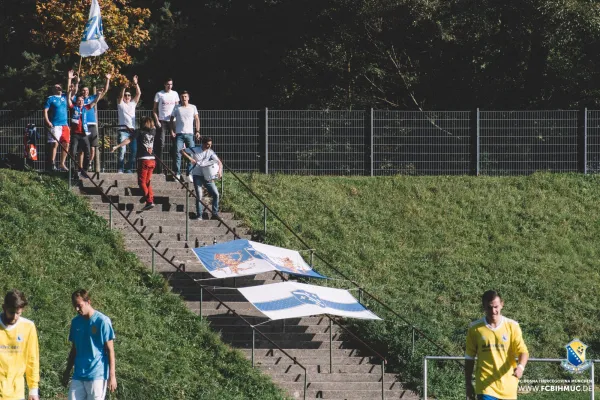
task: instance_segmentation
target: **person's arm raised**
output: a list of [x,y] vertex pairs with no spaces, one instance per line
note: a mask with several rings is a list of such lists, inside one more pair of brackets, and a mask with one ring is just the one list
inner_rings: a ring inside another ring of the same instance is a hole
[[141,99],[141,89],[138,82],[138,76],[136,75],[134,75],[132,81],[136,88],[136,95],[134,99],[133,100],[136,104],[139,103],[140,97]]

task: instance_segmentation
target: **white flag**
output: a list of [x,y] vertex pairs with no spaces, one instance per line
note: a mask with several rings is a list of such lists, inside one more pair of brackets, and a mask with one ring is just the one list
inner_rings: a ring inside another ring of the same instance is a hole
[[92,0],[89,16],[79,48],[79,52],[82,57],[97,56],[105,52],[108,48],[103,35],[103,28],[99,5],[97,0]]
[[288,281],[282,283],[238,288],[239,292],[262,313],[272,320],[284,319],[323,314],[336,315],[351,318],[380,320],[380,318],[360,304],[347,290],[317,286]]

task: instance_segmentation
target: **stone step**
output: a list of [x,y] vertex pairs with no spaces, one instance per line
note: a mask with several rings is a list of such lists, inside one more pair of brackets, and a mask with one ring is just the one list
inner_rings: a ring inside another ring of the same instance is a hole
[[[327,324],[327,327],[329,323],[325,316],[311,316],[309,317],[293,318],[286,320],[275,321],[270,322],[273,324],[282,324],[285,322],[286,325],[305,325],[303,326]],[[216,326],[225,325],[240,325],[245,326],[245,323],[236,317],[223,315],[224,316],[216,316],[207,319],[211,324]],[[261,317],[248,320],[251,324],[256,325],[270,320],[266,316]]]
[[[146,238],[150,244],[156,248],[165,249],[192,249],[196,247],[197,242],[199,247],[211,245],[214,239],[219,243],[227,242],[235,239],[235,237],[232,233],[219,235],[211,234],[206,234],[202,235],[196,234],[188,234],[188,238],[186,242],[185,234],[170,234],[165,238],[160,234],[150,234],[146,236]],[[139,234],[133,231],[133,232],[125,237],[125,245],[131,250],[140,249],[144,249],[148,247],[147,243],[144,239],[140,238]]]
[[[147,211],[139,211],[144,206],[140,204],[139,209],[131,210],[122,210],[125,216],[136,226],[184,226],[186,217],[184,212],[158,212],[158,210],[151,212],[154,209]],[[189,220],[194,225],[200,227],[208,226],[216,227],[220,226],[225,227],[224,223],[215,219],[209,220]],[[232,228],[239,226],[243,223],[233,219],[233,213],[222,213],[221,219]],[[113,219],[113,223],[122,222],[122,216],[115,210],[112,211]],[[107,219],[109,218],[109,210],[108,209],[95,210],[97,214]]]
[[[306,399],[314,399],[319,398],[324,399],[365,400],[382,399],[381,389],[377,390],[354,390],[350,391],[342,390],[333,390],[310,389],[306,391]],[[411,392],[403,390],[384,390],[384,400],[392,399],[417,400],[420,398]],[[298,399],[302,399],[304,394],[303,387],[303,383],[291,385],[284,387],[293,398]]]
[[[283,326],[279,321],[273,321],[271,326],[267,324],[257,327],[257,330],[263,333],[270,334],[282,334],[286,333],[293,334],[329,334],[329,326],[319,325],[311,325],[307,326],[301,325],[287,325]],[[211,324],[213,330],[224,333],[235,334],[248,334],[251,338],[252,328],[238,325],[217,325]],[[334,337],[342,332],[341,328],[334,325],[332,330]],[[223,301],[227,300],[221,295],[217,296]]]
[[[329,349],[286,349],[286,353],[295,358],[303,364],[305,359],[310,366],[310,360],[324,359],[327,362],[316,362],[312,365],[329,365]],[[268,361],[274,359],[280,359],[279,364],[285,365],[292,364],[288,356],[278,349],[254,349],[256,359],[264,359],[270,364],[278,364]],[[364,354],[356,348],[352,349],[332,349],[332,357],[360,358],[369,359],[370,355]],[[252,351],[251,349],[238,349],[249,358]],[[375,357],[373,362],[380,364],[379,358]],[[350,365],[371,365],[366,362],[361,364],[347,364]],[[210,317],[206,319],[210,322]]]
[[[261,364],[259,359],[255,358],[255,365],[263,371],[269,374],[289,373],[292,374],[304,374],[304,370],[300,366],[295,364],[287,357],[282,357],[280,363],[275,365],[267,364]],[[331,367],[332,373],[337,373],[348,374],[352,373],[361,374],[373,374],[381,377],[381,364],[367,364],[355,365],[339,363],[333,363]],[[330,370],[329,361],[313,364],[304,363],[301,358],[297,358],[298,362],[302,364],[306,369],[307,373],[320,374],[329,374]],[[330,353],[328,349],[324,350],[325,352]],[[262,350],[260,349],[256,349],[255,351]]]
[[[144,213],[145,215],[152,214],[165,213],[164,217],[165,217],[175,214],[181,214],[181,219],[185,221],[185,204],[183,203],[178,204],[161,198],[155,198],[155,207],[148,210],[142,210],[145,204],[135,201],[127,203],[113,203],[114,208],[113,213],[117,210],[130,212],[130,210],[139,214]],[[90,203],[90,208],[96,212],[107,213],[109,212],[109,202],[101,203]],[[191,218],[196,215],[196,210],[195,205],[190,204],[188,208],[188,216]],[[223,213],[222,217],[220,212],[219,214],[223,220],[232,220],[234,216],[229,213]]]
[[[321,342],[317,341],[307,341],[285,340],[272,341],[280,348],[285,349],[330,349],[330,342],[328,341]],[[236,348],[252,348],[252,341],[244,340],[223,340],[227,343]],[[276,348],[272,343],[265,339],[259,339],[257,338],[254,344],[255,348],[269,349]],[[331,345],[333,349],[339,349],[347,347],[348,343],[338,340],[336,341],[332,341]]]
[[[160,237],[162,240],[168,237],[173,238],[178,238],[185,237],[185,219],[182,225],[165,226],[160,224],[156,225],[143,225],[139,222],[133,225],[137,228],[136,229],[145,234],[147,238],[150,234],[157,234],[170,235]],[[225,226],[210,226],[203,224],[206,222],[210,223],[212,221],[189,221],[188,226],[188,233],[190,234],[215,236],[217,234],[223,234],[229,230]],[[113,215],[113,228],[119,229],[128,234],[136,231],[119,215],[117,220]],[[247,228],[241,227],[236,227],[235,232],[239,235],[246,238],[250,238],[251,236]],[[232,235],[229,231],[227,234]]]
[[[134,186],[121,186],[79,187],[79,193],[89,199],[101,199],[106,197],[103,194],[110,196],[118,196],[119,199],[134,202],[139,202],[140,199],[144,194],[143,190],[136,185]],[[182,188],[177,186],[163,186],[155,187],[152,184],[153,193],[154,197],[167,198],[176,198],[185,201],[186,195],[186,191]],[[195,192],[193,187],[189,187],[191,191],[187,192],[190,203],[195,202]],[[203,196],[202,200],[213,200],[208,196]]]
[[[312,384],[319,382],[341,382],[372,383],[376,383],[379,385],[378,389],[381,389],[381,373],[369,373],[365,374],[355,373],[337,373],[307,373],[307,383]],[[271,378],[278,382],[298,382],[303,383],[304,379],[304,373],[297,373],[274,373],[270,374]],[[403,387],[404,383],[400,381],[398,375],[390,373],[384,373],[384,387],[388,389],[393,389],[399,386]]]
[[[379,381],[374,380],[364,381],[353,381],[352,379],[360,374],[319,374],[322,375],[341,375],[340,380],[327,381],[321,380],[311,380],[307,378],[307,389],[312,390],[332,390],[349,391],[360,390],[381,393],[382,388],[387,391],[401,391],[405,389],[402,384],[394,379],[386,382],[385,375],[383,385],[381,382],[381,376],[379,376]],[[302,389],[304,384],[304,374],[298,374],[290,379],[278,380],[271,376],[279,385],[289,390],[290,388],[294,390]],[[344,375],[349,375],[344,381]]]
[[[347,366],[375,366],[378,368],[371,368],[367,370],[379,374],[381,365],[377,357],[348,356],[343,354],[340,355],[339,350],[336,350],[336,355],[332,356],[333,366],[338,366],[342,365]],[[257,355],[255,349],[255,363],[265,366],[279,367],[293,364],[287,356],[283,355],[280,357],[260,357]],[[324,366],[329,367],[329,350],[322,352],[320,357],[307,357],[297,356],[296,360],[306,367],[309,366]],[[243,349],[248,352],[245,357],[251,358],[251,349]]]
[[[325,343],[325,342],[329,343],[329,333],[303,333],[288,332],[284,333],[263,333],[268,339],[272,340],[276,343],[285,342],[311,342],[313,343],[318,342]],[[242,332],[221,332],[221,338],[225,341],[229,343],[237,341],[252,342],[252,333]],[[332,342],[344,341],[345,337],[341,332],[333,333]],[[258,333],[255,333],[255,339],[257,342],[266,338]],[[221,300],[229,304],[225,299]]]

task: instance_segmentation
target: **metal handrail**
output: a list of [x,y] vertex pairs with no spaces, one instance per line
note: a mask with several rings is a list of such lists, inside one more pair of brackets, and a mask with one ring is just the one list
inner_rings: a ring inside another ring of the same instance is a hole
[[[425,339],[443,353],[451,357],[451,354],[432,339],[420,329],[413,324],[371,293],[362,287],[355,281],[351,279],[338,269],[334,267],[331,263],[323,258],[319,253],[313,252],[325,265],[337,273],[342,277],[351,283],[362,292],[366,293],[379,304],[389,311],[395,316],[411,327],[414,336],[415,332]],[[312,247],[305,241],[276,213],[267,205],[265,201],[250,188],[233,170],[223,163],[225,169],[235,177],[253,197],[263,205],[264,209],[269,211],[298,241],[308,249],[314,250],[314,247]],[[414,342],[413,344],[413,353],[414,351]]]
[[[304,366],[288,353],[274,342],[242,316],[238,314],[235,310],[230,307],[215,294],[207,288],[208,286],[202,284],[196,280],[184,270],[177,266],[170,260],[158,251],[126,216],[122,211],[115,207],[114,203],[107,193],[96,183],[90,174],[87,174],[87,177],[92,184],[100,191],[102,195],[109,203],[109,207],[114,207],[133,229],[153,251],[153,255],[156,251],[170,266],[174,267],[177,271],[182,273],[195,284],[208,293],[230,312],[236,317],[240,318],[245,323],[255,332],[256,331],[265,339],[285,355],[297,365],[301,367],[304,371],[304,399],[306,399],[306,393],[307,371],[306,367]],[[71,152],[67,150],[68,157],[73,161],[77,161]],[[232,229],[223,222],[230,231]],[[54,138],[58,142],[52,131],[51,133]],[[233,230],[232,232],[237,235]]]
[[[375,350],[363,340],[344,326],[340,324],[337,320],[327,314],[323,314],[329,319],[330,323],[334,323],[348,333],[355,339],[375,355],[381,359],[382,365],[382,400],[384,397],[384,377],[385,365],[387,362],[386,358]],[[155,156],[157,160],[161,163],[162,167],[175,177],[176,180],[178,180],[189,195],[196,197],[195,192],[191,190],[188,186],[183,183],[183,178],[177,178],[173,172],[159,157]],[[330,374],[332,371],[332,349],[331,326],[330,329]],[[277,275],[279,275],[282,280],[287,281],[290,280],[279,271],[275,271]],[[207,205],[201,200],[199,200],[206,209]],[[217,218],[222,221],[221,217]]]

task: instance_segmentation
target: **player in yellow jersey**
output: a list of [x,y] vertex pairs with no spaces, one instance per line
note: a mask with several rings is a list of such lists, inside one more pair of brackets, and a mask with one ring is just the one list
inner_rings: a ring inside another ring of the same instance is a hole
[[25,399],[24,377],[25,374],[29,391],[28,400],[39,400],[39,355],[37,331],[33,322],[20,316],[23,310],[28,303],[23,293],[18,290],[12,290],[6,294],[2,308],[3,312],[0,316],[0,400],[20,400]]
[[[491,290],[485,292],[482,297],[482,303],[485,314],[484,318],[473,322],[469,327],[467,335],[466,346],[465,378],[466,382],[466,396],[468,400],[480,400],[517,399],[518,380],[522,377],[528,358],[528,351],[523,339],[521,330],[517,322],[505,317],[500,313],[505,303],[496,291]],[[475,358],[477,358],[477,367],[475,373],[475,389],[472,383],[473,372],[475,365]]]

